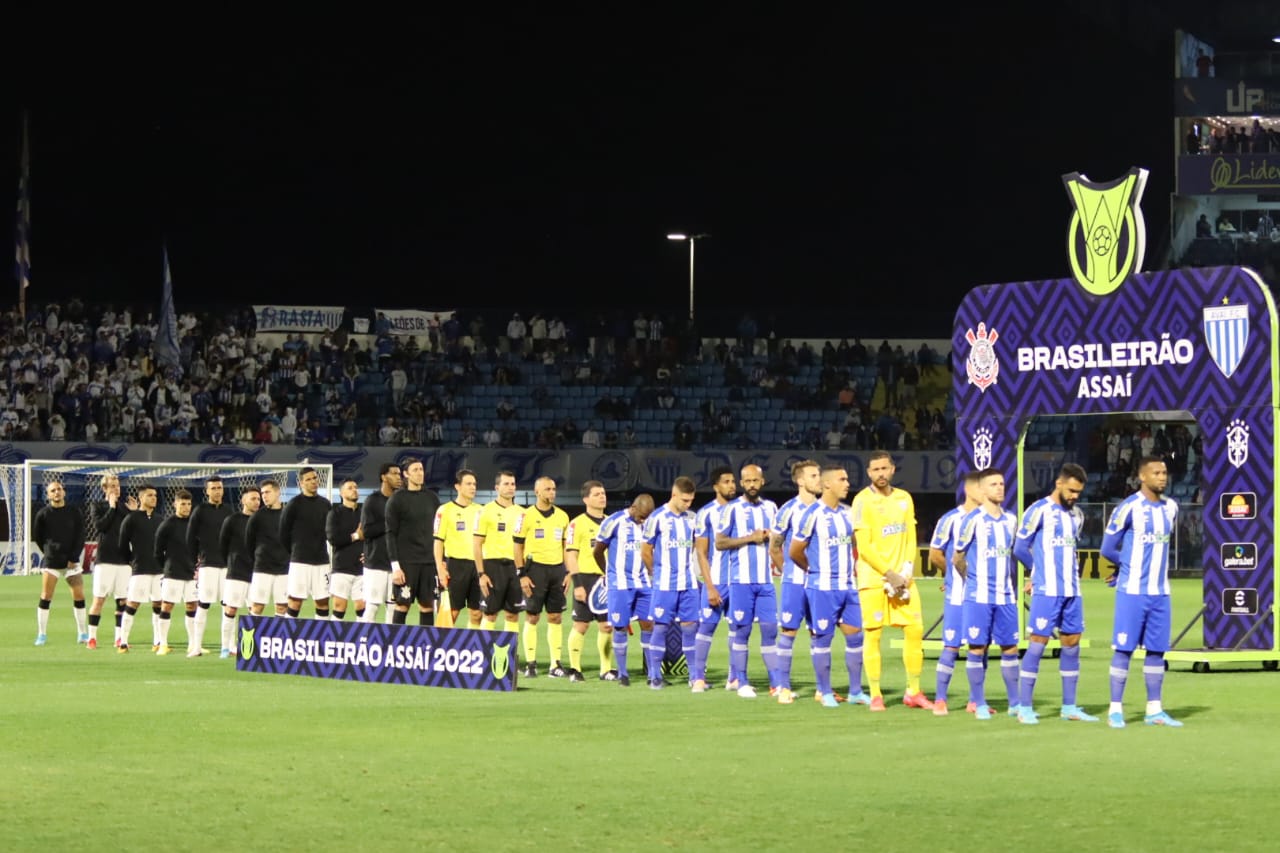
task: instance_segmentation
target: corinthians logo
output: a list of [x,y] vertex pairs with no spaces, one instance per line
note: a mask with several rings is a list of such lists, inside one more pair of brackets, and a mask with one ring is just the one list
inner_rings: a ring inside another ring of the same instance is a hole
[[1000,334],[993,328],[988,330],[985,323],[979,322],[976,334],[973,329],[968,329],[965,336],[971,347],[966,363],[966,371],[969,382],[974,385],[983,393],[988,386],[996,383],[999,370],[999,361],[994,350],[994,345]]
[[1073,172],[1062,177],[1075,209],[1068,230],[1068,254],[1074,278],[1088,293],[1105,295],[1115,291],[1129,275],[1141,269],[1145,251],[1145,225],[1140,206],[1148,174],[1147,170],[1135,167],[1119,179],[1106,183],[1094,183],[1082,174]]

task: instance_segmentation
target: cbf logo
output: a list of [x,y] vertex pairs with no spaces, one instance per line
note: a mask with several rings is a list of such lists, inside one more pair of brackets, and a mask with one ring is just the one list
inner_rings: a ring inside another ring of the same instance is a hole
[[1230,378],[1240,364],[1249,338],[1249,311],[1247,305],[1230,305],[1225,297],[1222,306],[1207,307],[1203,309],[1203,328],[1207,348],[1215,364],[1226,378]]
[[993,439],[990,430],[983,426],[973,434],[973,462],[976,470],[982,470],[991,467],[993,450]]
[[1099,296],[1113,293],[1130,274],[1141,270],[1145,252],[1145,226],[1140,205],[1148,174],[1147,170],[1135,167],[1119,179],[1106,183],[1094,183],[1082,174],[1074,172],[1063,176],[1063,181],[1075,209],[1068,228],[1068,255],[1074,278],[1088,292]]
[[1227,460],[1237,469],[1241,467],[1249,460],[1249,427],[1247,423],[1239,419],[1234,419],[1229,424],[1226,431],[1227,447]]
[[998,332],[993,328],[988,330],[985,323],[979,323],[976,334],[973,329],[967,330],[965,337],[971,347],[966,363],[966,370],[969,382],[974,385],[983,393],[989,385],[996,384],[999,368],[999,361],[994,350],[994,345],[999,336]]

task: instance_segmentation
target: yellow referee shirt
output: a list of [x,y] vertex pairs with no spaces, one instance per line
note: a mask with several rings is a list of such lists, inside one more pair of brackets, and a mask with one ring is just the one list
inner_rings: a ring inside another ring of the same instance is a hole
[[496,501],[485,504],[479,514],[473,534],[483,538],[483,559],[514,559],[514,534],[525,509],[514,502],[509,506],[504,507]]
[[598,518],[586,513],[575,517],[569,525],[565,550],[577,552],[577,572],[584,574],[603,574],[603,570],[597,563],[594,556],[594,548],[600,528],[606,517],[602,516]]
[[917,528],[912,497],[906,491],[896,488],[886,497],[869,485],[856,495],[852,504],[852,510],[858,555],[857,568],[859,589],[880,588],[883,584],[885,571],[901,571],[904,563],[917,561]]
[[473,560],[473,528],[480,509],[474,502],[464,507],[455,501],[448,501],[440,506],[434,519],[434,538],[442,542],[446,559]]
[[530,506],[522,514],[516,528],[514,540],[523,545],[524,558],[545,565],[557,566],[563,563],[566,530],[569,525],[569,518],[566,512],[555,506],[545,512],[536,506]]

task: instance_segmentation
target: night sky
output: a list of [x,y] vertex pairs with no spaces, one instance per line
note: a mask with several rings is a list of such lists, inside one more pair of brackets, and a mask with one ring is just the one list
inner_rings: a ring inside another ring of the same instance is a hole
[[946,336],[954,306],[977,283],[1063,276],[1069,204],[1060,175],[1074,170],[1105,181],[1138,164],[1152,170],[1145,199],[1150,266],[1164,242],[1172,183],[1171,32],[1098,31],[1097,21],[1077,11],[997,13],[964,8],[929,12],[904,3],[871,19],[848,12],[754,14],[737,10],[628,19],[606,15],[472,19],[381,39],[220,44],[217,50],[162,43],[138,50],[34,59],[0,147],[0,178],[17,190],[18,110],[27,105],[32,120],[33,301],[110,291],[121,301],[159,299],[161,242],[169,243],[178,308],[232,301],[444,308],[653,307],[680,315],[687,304],[687,246],[665,240],[668,230],[710,232],[698,246],[698,311],[774,313],[788,322],[879,324],[889,333]]

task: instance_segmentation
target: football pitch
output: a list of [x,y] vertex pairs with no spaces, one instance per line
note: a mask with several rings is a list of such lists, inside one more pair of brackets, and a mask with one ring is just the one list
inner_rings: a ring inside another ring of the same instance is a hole
[[[792,669],[799,700],[789,707],[716,689],[696,696],[681,685],[660,692],[596,681],[594,632],[587,638],[584,685],[543,677],[522,681],[514,694],[241,673],[215,654],[187,660],[182,619],[175,617],[168,658],[148,653],[149,618],[138,618],[133,653],[116,655],[107,613],[96,652],[77,645],[68,589],[56,591],[47,647],[33,647],[38,578],[0,578],[0,621],[4,819],[0,824],[0,850],[184,850],[543,849],[599,851],[688,848],[723,850],[871,849],[876,850],[1275,850],[1275,792],[1280,782],[1276,674],[1253,663],[1203,674],[1176,663],[1165,681],[1165,708],[1187,725],[1176,730],[1143,726],[1144,688],[1139,661],[1130,670],[1124,730],[1056,719],[1061,692],[1056,660],[1045,657],[1036,694],[1041,726],[1023,726],[1003,715],[983,724],[961,710],[941,719],[899,704],[904,684],[900,651],[884,643],[887,713],[871,715],[865,707],[822,708],[812,701],[814,679],[802,631]],[[1089,579],[1079,703],[1099,716],[1107,709],[1111,589]],[[1199,608],[1200,580],[1175,581],[1175,634]],[[986,679],[992,707],[1005,709],[1005,690],[995,663]],[[922,581],[927,622],[940,611],[937,582]],[[727,656],[722,625],[710,669],[721,685]],[[952,707],[962,709],[967,690],[962,661],[951,688]],[[847,683],[836,639],[833,681],[841,693]],[[933,695],[935,653],[926,653],[923,687]],[[757,688],[768,686],[753,648],[751,670]],[[219,636],[214,617],[205,639]]]

